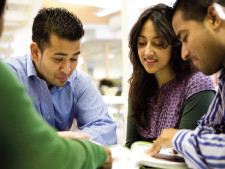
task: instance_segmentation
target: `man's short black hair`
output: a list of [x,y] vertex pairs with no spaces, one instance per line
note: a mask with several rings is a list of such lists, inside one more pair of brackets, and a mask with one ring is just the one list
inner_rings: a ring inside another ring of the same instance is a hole
[[79,18],[75,15],[67,10],[63,8],[44,8],[40,10],[39,11],[37,15],[34,19],[32,30],[32,38],[33,42],[36,42],[38,46],[41,50],[42,53],[45,47],[45,46],[49,44],[50,42],[50,35],[53,34],[61,38],[73,41],[74,40],[78,40],[82,38],[84,34],[84,31],[83,26]]
[[223,6],[225,6],[225,0],[177,0],[174,5],[173,7],[174,9],[174,13],[178,10],[182,11],[183,15],[183,19],[186,20],[194,20],[200,22],[202,22],[207,13],[208,7],[212,5],[214,4],[212,3],[217,3]]

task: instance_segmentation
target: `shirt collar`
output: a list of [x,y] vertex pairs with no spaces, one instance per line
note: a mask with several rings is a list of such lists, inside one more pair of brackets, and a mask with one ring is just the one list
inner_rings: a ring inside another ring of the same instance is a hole
[[31,58],[31,54],[28,54],[26,55],[27,59],[26,57],[27,61],[27,73],[28,77],[35,76],[37,76],[37,73],[35,67]]
[[224,81],[225,79],[225,68],[224,68],[220,70],[219,73],[218,77],[219,79]]

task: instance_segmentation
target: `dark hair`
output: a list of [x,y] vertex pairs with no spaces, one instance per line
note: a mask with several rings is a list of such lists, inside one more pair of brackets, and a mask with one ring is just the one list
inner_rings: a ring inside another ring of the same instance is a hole
[[41,50],[42,53],[44,49],[44,45],[49,44],[51,34],[54,34],[59,37],[62,38],[70,40],[77,40],[81,39],[84,34],[84,31],[83,26],[81,22],[78,17],[71,13],[67,10],[62,8],[44,8],[40,10],[39,11],[37,15],[34,19],[32,30],[32,38],[33,42],[36,42],[38,46]]
[[217,3],[223,6],[225,6],[225,0],[177,0],[174,4],[173,9],[174,7],[174,14],[177,10],[181,10],[183,12],[182,15],[183,19],[186,20],[194,20],[198,22],[202,22],[207,13],[208,7],[212,5],[216,2]]
[[158,5],[148,8],[141,14],[137,21],[132,28],[130,32],[129,41],[129,46],[130,50],[129,54],[130,60],[133,66],[133,72],[129,80],[130,86],[129,96],[132,113],[131,117],[135,120],[137,124],[143,126],[147,125],[149,117],[147,110],[149,105],[148,102],[150,97],[157,95],[159,90],[157,81],[153,74],[149,74],[144,68],[139,59],[137,45],[138,38],[140,33],[143,26],[147,20],[151,20],[153,23],[160,38],[165,40],[168,44],[172,46],[171,58],[170,63],[171,67],[176,75],[176,80],[180,81],[192,73],[193,73],[194,69],[189,61],[183,61],[181,58],[181,44],[179,40],[173,30],[171,22],[172,18],[172,8],[167,6],[163,4],[158,4]]
[[5,8],[6,0],[1,0],[0,3],[0,15],[2,15],[2,13],[3,13]]

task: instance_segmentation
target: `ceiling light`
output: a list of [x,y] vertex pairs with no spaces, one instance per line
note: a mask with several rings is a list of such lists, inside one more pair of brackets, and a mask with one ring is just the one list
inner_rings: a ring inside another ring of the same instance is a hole
[[122,1],[120,0],[111,0],[106,2],[106,0],[56,0],[62,3],[78,4],[83,5],[93,6],[101,8],[116,8],[120,7],[121,9],[122,5]]
[[119,11],[121,10],[117,8],[117,9],[108,8],[106,9],[101,9],[96,12],[95,13],[96,16],[101,17],[114,13],[118,11]]
[[112,59],[116,56],[113,54],[109,54],[108,57],[110,59]]
[[224,11],[222,6],[220,4],[216,3],[214,3],[213,6],[221,19],[225,19],[225,11]]

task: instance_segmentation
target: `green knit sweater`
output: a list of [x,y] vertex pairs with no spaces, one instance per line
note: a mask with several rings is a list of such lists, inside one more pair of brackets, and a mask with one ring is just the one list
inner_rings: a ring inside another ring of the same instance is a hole
[[0,96],[1,94],[0,101],[0,168],[9,169],[88,169],[97,168],[105,162],[107,155],[105,151],[102,147],[83,139],[79,140],[65,139],[58,137],[55,130],[46,123],[36,111],[31,100],[27,95],[25,91],[25,88],[11,72],[6,67],[3,63],[0,63]]

